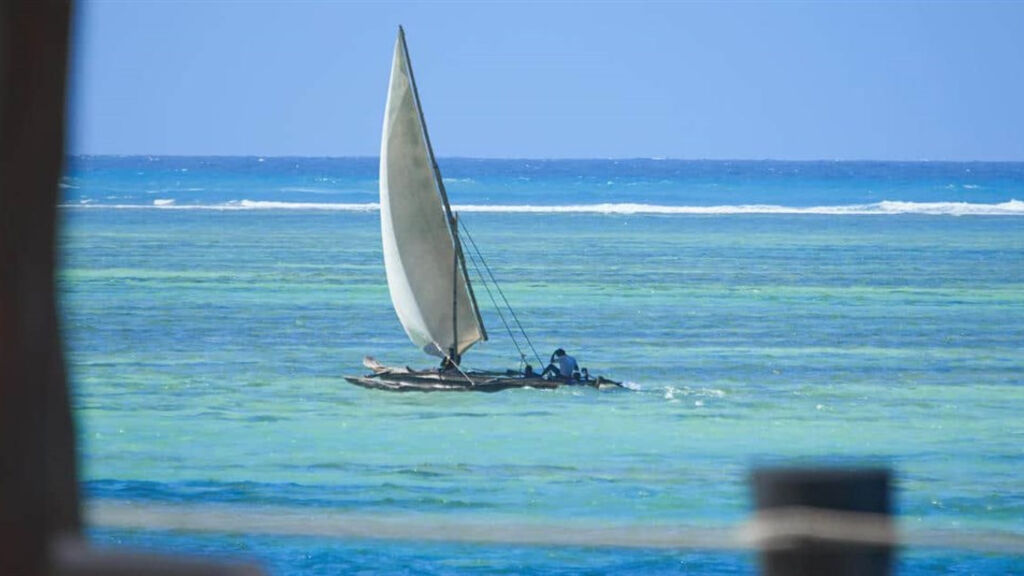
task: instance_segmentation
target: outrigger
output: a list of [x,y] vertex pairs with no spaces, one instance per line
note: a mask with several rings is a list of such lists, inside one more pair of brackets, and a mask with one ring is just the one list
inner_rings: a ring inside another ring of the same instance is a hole
[[465,371],[461,365],[462,354],[487,336],[467,270],[457,214],[453,213],[431,145],[417,91],[403,31],[400,26],[394,52],[383,129],[380,159],[380,211],[384,262],[390,295],[397,315],[410,340],[423,351],[442,360],[441,368],[429,370],[389,367],[367,356],[362,363],[372,371],[369,375],[344,377],[348,382],[368,388],[393,391],[473,391],[492,392],[513,388],[556,388],[563,385],[622,386],[617,382],[600,377],[592,378],[586,373],[544,378],[534,372],[484,277],[484,269],[540,365],[540,359],[469,233],[462,227],[474,251],[469,254],[519,354],[523,371]]

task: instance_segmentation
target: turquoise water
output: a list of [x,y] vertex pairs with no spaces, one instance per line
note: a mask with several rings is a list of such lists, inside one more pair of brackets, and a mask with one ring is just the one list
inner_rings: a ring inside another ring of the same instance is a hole
[[[753,466],[778,463],[885,464],[897,471],[896,513],[910,527],[1024,534],[1024,228],[1024,164],[750,163],[655,161],[444,161],[450,196],[542,355],[563,346],[593,372],[627,380],[637,391],[515,390],[498,394],[398,395],[352,387],[341,376],[362,373],[361,358],[369,353],[390,364],[433,365],[408,342],[391,309],[381,262],[374,159],[145,158],[73,158],[65,181],[60,280],[68,359],[81,446],[82,487],[91,506],[113,502],[308,511],[311,524],[336,513],[568,524],[724,526],[742,522],[751,510],[746,478]],[[608,549],[275,536],[243,529],[207,534],[97,527],[90,531],[98,543],[255,558],[277,574],[328,574],[343,571],[606,573],[631,572],[750,573],[756,558],[744,553]],[[901,573],[1004,573],[1024,571],[1021,556],[911,549],[900,557]],[[485,294],[477,290],[492,338],[466,354],[473,368],[517,368],[518,356]]]

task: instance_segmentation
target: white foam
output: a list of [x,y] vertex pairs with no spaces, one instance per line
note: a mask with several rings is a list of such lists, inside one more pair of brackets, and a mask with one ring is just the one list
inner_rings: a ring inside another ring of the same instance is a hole
[[161,188],[147,189],[143,191],[146,194],[169,194],[179,192],[202,192],[206,189],[198,187],[187,188],[171,187]]
[[67,204],[62,204],[61,208],[87,208],[98,209],[131,210],[162,209],[167,210],[218,211],[313,211],[367,212],[379,210],[379,203],[354,204],[324,203],[301,203],[241,200],[217,204],[177,204],[173,203],[155,204],[93,204],[84,206]]
[[169,206],[175,203],[175,199],[153,199],[153,206]]
[[331,211],[351,211],[362,212],[379,210],[379,203],[312,203],[294,202],[260,201],[243,200],[235,202],[231,202],[223,205],[228,209],[251,210],[298,210]]
[[345,193],[350,191],[340,189],[322,188],[314,187],[283,187],[279,189],[281,192],[294,193],[304,193],[324,195],[332,195]]
[[[890,201],[867,204],[806,207],[758,204],[742,205],[689,206],[658,205],[635,203],[613,203],[566,205],[452,205],[455,211],[468,213],[589,214],[627,215],[635,214],[728,216],[733,215],[836,215],[840,216],[913,214],[953,216],[1024,216],[1024,201],[1012,200],[995,204],[980,204],[961,202],[934,202],[930,203]],[[87,207],[95,209],[159,209],[224,211],[275,210],[365,212],[379,210],[379,203],[323,203],[239,200],[216,204],[177,204],[173,203],[135,204],[92,204]],[[65,208],[84,206],[64,204]]]
[[1024,215],[1024,202],[1015,200],[997,204],[975,204],[959,202],[947,202],[925,203],[887,201],[871,204],[803,207],[755,204],[747,205],[679,206],[630,203],[547,206],[525,205],[470,205],[452,206],[455,210],[463,212],[530,213],[576,213],[623,214],[745,215],[750,214],[871,215],[912,214],[945,215]]

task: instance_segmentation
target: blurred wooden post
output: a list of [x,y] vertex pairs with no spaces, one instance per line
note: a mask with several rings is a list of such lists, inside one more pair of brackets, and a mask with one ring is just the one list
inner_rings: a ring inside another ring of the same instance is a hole
[[56,202],[63,155],[64,93],[69,15],[69,2],[13,0],[0,3],[0,544],[0,574],[40,574],[48,571],[48,548],[51,537],[59,533],[77,534],[80,525],[76,476],[74,442],[55,305]]
[[58,324],[55,287],[58,185],[64,154],[65,85],[70,7],[68,0],[0,0],[0,575],[112,575],[209,576],[261,574],[258,569],[240,564],[192,560],[176,557],[93,550],[82,539],[76,467],[75,441]]
[[770,576],[817,575],[821,574],[871,576],[889,575],[891,569],[892,545],[895,538],[891,522],[890,473],[885,469],[779,469],[756,470],[751,478],[757,509],[755,516],[759,531],[760,558],[763,574]]

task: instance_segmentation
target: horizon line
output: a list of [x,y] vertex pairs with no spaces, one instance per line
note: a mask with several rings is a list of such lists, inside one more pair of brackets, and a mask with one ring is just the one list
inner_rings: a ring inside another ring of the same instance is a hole
[[[979,163],[1006,164],[1023,164],[1024,159],[920,159],[824,158],[811,159],[761,158],[676,157],[664,156],[593,156],[539,157],[517,156],[502,157],[468,156],[454,155],[452,156],[437,156],[438,160],[461,160],[536,161],[540,162],[555,161],[633,161],[638,160],[696,162],[767,162],[790,163],[935,163],[962,164]],[[283,154],[185,154],[113,153],[75,153],[65,152],[64,158],[223,158],[284,159],[346,159],[379,160],[379,155],[305,155]]]

